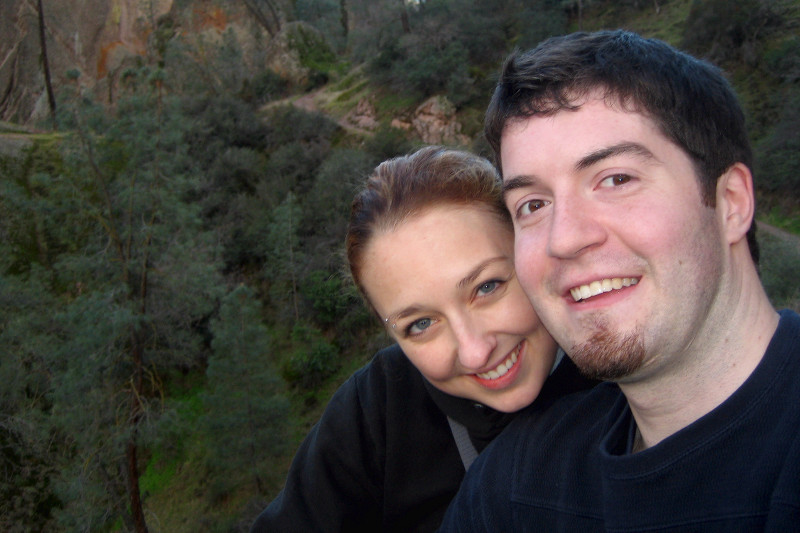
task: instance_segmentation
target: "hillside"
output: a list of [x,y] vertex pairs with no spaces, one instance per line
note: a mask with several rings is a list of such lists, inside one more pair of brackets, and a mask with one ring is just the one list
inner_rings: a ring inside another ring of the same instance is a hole
[[378,162],[423,144],[443,143],[488,154],[481,133],[483,115],[497,69],[509,51],[568,31],[623,27],[662,39],[722,65],[742,98],[756,151],[763,280],[775,305],[800,310],[800,214],[800,49],[798,0],[740,0],[734,9],[724,0],[475,0],[347,0],[154,0],[7,0],[0,9],[0,344],[1,412],[0,530],[72,531],[246,531],[255,514],[279,492],[294,451],[340,383],[388,341],[342,273],[341,252],[345,221],[354,191]]

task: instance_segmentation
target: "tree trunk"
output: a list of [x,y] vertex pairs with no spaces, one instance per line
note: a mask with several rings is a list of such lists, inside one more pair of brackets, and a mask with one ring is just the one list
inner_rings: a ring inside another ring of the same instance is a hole
[[128,490],[135,533],[148,533],[148,531],[145,519],[140,495],[138,465],[137,446],[134,441],[135,434],[129,442],[126,450],[127,468],[129,480]]
[[295,321],[299,321],[298,289],[297,286],[296,271],[294,259],[294,232],[295,234],[293,215],[293,200],[289,206],[289,223],[290,227],[289,238],[289,254],[290,270],[292,289],[292,293]]
[[340,0],[339,6],[340,14],[340,22],[342,26],[345,39],[348,37],[349,31],[348,24],[349,22],[348,17],[348,13],[347,9],[346,0]]
[[263,2],[269,10],[271,17],[268,17],[261,8],[259,4],[262,4],[257,0],[242,0],[248,9],[254,16],[259,24],[263,27],[272,38],[277,34],[281,27],[281,23],[278,11],[271,1],[267,0]]
[[400,14],[403,31],[406,35],[407,34],[411,33],[410,23],[409,20],[405,0],[399,0],[401,8]]
[[42,65],[45,81],[46,90],[53,123],[53,128],[57,130],[56,115],[56,103],[52,86],[47,50],[46,43],[46,35],[44,18],[42,0],[38,0],[38,13],[39,31]]

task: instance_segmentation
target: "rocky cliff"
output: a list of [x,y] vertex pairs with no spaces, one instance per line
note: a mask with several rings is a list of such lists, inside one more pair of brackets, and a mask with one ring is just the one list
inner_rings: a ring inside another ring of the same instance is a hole
[[[242,62],[251,69],[270,67],[290,77],[302,77],[305,73],[296,56],[272,42],[284,43],[288,40],[281,33],[273,39],[247,10],[243,2],[215,2],[211,0],[195,0],[191,2],[176,2],[168,0],[43,0],[47,52],[53,84],[56,89],[69,82],[67,72],[78,73],[80,86],[92,90],[99,98],[112,99],[119,74],[139,58],[154,52],[153,41],[156,31],[168,22],[169,30],[191,42],[203,41],[206,45],[221,41],[223,34],[231,29],[243,54]],[[32,0],[4,0],[0,6],[0,119],[23,124],[33,123],[47,113],[44,76],[42,67],[37,2]]]

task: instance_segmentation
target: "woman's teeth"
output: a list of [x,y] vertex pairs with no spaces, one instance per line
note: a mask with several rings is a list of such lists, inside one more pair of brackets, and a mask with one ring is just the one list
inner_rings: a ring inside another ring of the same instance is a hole
[[511,367],[517,362],[521,344],[513,350],[509,356],[494,369],[486,373],[480,373],[476,375],[482,379],[489,380],[496,379],[506,374]]
[[575,302],[597,295],[637,284],[638,278],[607,278],[599,281],[594,281],[587,285],[583,285],[570,289],[571,294]]

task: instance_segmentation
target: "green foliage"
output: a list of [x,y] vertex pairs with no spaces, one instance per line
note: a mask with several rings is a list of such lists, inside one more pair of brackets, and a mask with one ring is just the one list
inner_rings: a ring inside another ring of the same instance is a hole
[[800,91],[795,90],[792,96],[785,102],[778,121],[765,138],[760,141],[756,148],[757,158],[757,182],[759,189],[774,195],[781,195],[788,201],[794,200],[796,206],[800,201],[796,193],[800,190],[800,159],[798,155],[800,151],[800,137],[797,133],[800,129]]
[[323,327],[335,326],[352,303],[352,296],[345,291],[341,277],[324,271],[313,271],[304,281],[302,289],[303,295],[309,300],[314,313],[314,319],[316,323]]
[[37,260],[45,269],[39,269],[31,259],[24,274],[45,280],[42,285],[56,292],[55,305],[46,313],[49,323],[40,357],[47,370],[46,388],[42,393],[48,405],[41,413],[45,430],[60,436],[59,475],[52,477],[53,490],[62,504],[52,515],[68,530],[97,530],[121,522],[131,526],[128,488],[140,472],[126,468],[125,454],[142,449],[147,428],[159,418],[162,389],[160,374],[166,368],[195,366],[201,353],[202,340],[194,326],[212,311],[217,286],[214,238],[202,231],[197,207],[185,202],[197,190],[189,171],[193,164],[183,148],[183,122],[179,107],[171,105],[154,84],[155,92],[140,93],[119,101],[116,116],[98,117],[95,107],[78,98],[64,107],[77,131],[63,142],[62,163],[44,172],[35,165],[22,165],[14,207],[27,195],[29,216],[39,220],[39,252],[46,248],[48,261]]
[[268,125],[267,148],[275,148],[293,142],[321,142],[328,141],[339,127],[332,119],[320,112],[311,112],[289,105],[272,107],[265,117],[265,121]]
[[48,456],[47,441],[30,435],[32,428],[23,427],[27,421],[13,418],[6,419],[0,428],[0,529],[8,533],[29,530],[43,531],[52,529],[54,525],[51,514],[60,504],[53,491],[50,480],[57,475],[56,467]]
[[516,44],[520,49],[528,49],[533,47],[546,38],[567,33],[567,14],[559,0],[540,0],[533,2],[527,2],[519,17],[518,36]]
[[268,161],[265,166],[264,174],[258,185],[258,195],[268,206],[273,207],[280,203],[289,192],[301,195],[305,194],[312,185],[315,172],[329,151],[329,145],[325,142],[311,142],[293,141],[278,147],[271,153]]
[[781,40],[778,46],[770,49],[765,52],[764,61],[768,70],[772,73],[777,74],[782,83],[792,84],[800,80],[800,37],[791,34],[788,38]]
[[300,209],[295,196],[290,192],[283,203],[273,210],[271,220],[263,240],[265,247],[267,260],[264,265],[264,275],[269,284],[269,293],[275,318],[284,323],[293,319],[295,323],[299,318],[299,299],[298,278],[302,276],[302,267],[305,263],[299,244],[298,233],[300,218]]
[[339,349],[324,338],[319,330],[309,325],[298,322],[292,331],[293,350],[290,356],[283,366],[283,375],[287,382],[303,391],[310,391],[318,388],[336,371],[339,365]]
[[[0,380],[4,385],[0,389],[0,523],[1,531],[48,530],[54,526],[52,512],[60,506],[53,484],[58,475],[59,461],[62,451],[54,442],[58,442],[58,435],[47,428],[43,414],[52,406],[46,395],[50,386],[50,371],[48,367],[47,354],[53,344],[51,319],[49,313],[56,302],[50,295],[41,268],[34,265],[25,276],[7,276],[0,273],[0,344],[4,353],[0,360]],[[0,244],[0,255],[4,251]]]
[[308,23],[318,30],[337,50],[343,49],[345,44],[343,23],[340,0],[295,0],[294,7],[297,18]]
[[185,121],[181,129],[185,144],[183,149],[188,151],[189,156],[206,168],[215,157],[217,150],[230,146],[245,147],[256,149],[262,149],[267,145],[270,128],[262,122],[254,119],[255,111],[253,106],[234,98],[226,97],[202,98],[183,98],[178,101],[180,120]]
[[364,150],[372,156],[377,163],[394,157],[410,153],[413,149],[414,145],[408,138],[406,133],[402,130],[383,124],[375,131],[373,135],[364,142]]
[[328,45],[323,35],[309,27],[301,24],[292,27],[289,34],[289,39],[290,47],[298,53],[302,65],[316,72],[324,73],[335,67],[338,57]]
[[800,213],[795,212],[778,206],[774,206],[764,215],[761,218],[767,223],[796,235],[800,236]]
[[289,82],[274,71],[269,68],[258,73],[250,80],[244,80],[241,96],[245,101],[252,102],[256,105],[262,105],[268,102],[287,96],[290,88]]
[[301,226],[306,249],[317,250],[326,250],[326,254],[317,253],[313,254],[316,258],[325,259],[324,263],[315,262],[315,268],[331,269],[338,265],[337,258],[331,256],[330,251],[339,247],[343,242],[353,196],[363,183],[374,167],[375,160],[362,151],[343,148],[333,150],[328,157],[320,166],[316,174],[313,185],[302,203]]
[[789,6],[789,0],[741,0],[732,4],[725,0],[694,0],[686,23],[683,47],[693,53],[711,60],[718,64],[737,59],[749,63],[755,62],[756,58],[754,50],[756,46],[784,23],[784,16]]
[[419,98],[424,98],[444,91],[457,105],[466,101],[472,96],[473,81],[469,74],[468,63],[468,54],[462,43],[455,41],[445,43],[429,40],[415,35],[400,43],[391,43],[384,48],[369,65],[368,72],[376,82],[388,85],[392,89],[401,93],[413,93]]
[[5,259],[9,261],[8,272],[17,274],[27,272],[35,262],[46,267],[51,265],[55,255],[79,241],[81,232],[71,235],[64,235],[55,219],[71,216],[65,212],[52,212],[50,196],[65,192],[53,178],[62,168],[62,160],[54,142],[36,140],[29,147],[22,150],[18,157],[0,157],[0,174],[6,178],[0,181],[0,209],[4,214],[0,223],[3,241],[10,246]]
[[263,480],[270,465],[269,460],[284,451],[286,446],[286,422],[288,411],[288,402],[281,392],[280,380],[272,369],[269,334],[261,319],[260,305],[252,289],[240,284],[223,299],[218,318],[212,321],[211,328],[213,336],[212,351],[207,367],[208,391],[202,398],[206,411],[204,423],[209,444],[209,465],[219,483],[225,483],[225,488],[218,485],[217,490],[230,490],[238,484],[244,473],[260,494],[266,492]]
[[759,233],[759,242],[761,249],[761,274],[762,282],[769,297],[774,306],[778,309],[788,307],[800,312],[800,289],[796,281],[800,276],[800,248],[796,242],[783,241],[769,234],[765,234],[762,229]]
[[382,26],[376,26],[378,49],[369,62],[368,72],[376,83],[386,85],[401,93],[413,93],[418,99],[444,92],[458,107],[473,101],[485,102],[486,95],[491,91],[492,82],[485,73],[487,69],[495,70],[506,54],[511,43],[521,38],[523,45],[562,31],[565,27],[565,17],[557,2],[545,1],[521,4],[512,0],[430,0],[418,9],[409,9],[410,32],[387,36]]

